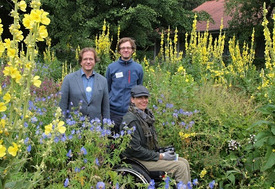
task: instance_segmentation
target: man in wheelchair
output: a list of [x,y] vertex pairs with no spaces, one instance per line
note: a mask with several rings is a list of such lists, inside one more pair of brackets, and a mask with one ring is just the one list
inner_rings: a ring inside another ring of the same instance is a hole
[[182,181],[186,184],[191,180],[190,173],[190,167],[188,162],[185,158],[177,157],[173,147],[163,148],[159,148],[156,131],[155,130],[154,123],[155,121],[153,113],[147,107],[148,103],[148,99],[150,95],[148,89],[141,85],[136,85],[131,90],[131,101],[129,109],[125,116],[124,115],[122,123],[120,126],[120,132],[125,126],[130,128],[134,127],[136,128],[132,135],[129,147],[123,152],[123,155],[129,158],[134,158],[143,165],[150,171],[163,171],[174,178],[178,182]]

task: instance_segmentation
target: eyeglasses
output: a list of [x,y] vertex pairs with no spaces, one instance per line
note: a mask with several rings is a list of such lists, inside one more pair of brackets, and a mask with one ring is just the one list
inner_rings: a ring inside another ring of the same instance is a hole
[[120,50],[129,50],[133,49],[133,47],[121,47]]

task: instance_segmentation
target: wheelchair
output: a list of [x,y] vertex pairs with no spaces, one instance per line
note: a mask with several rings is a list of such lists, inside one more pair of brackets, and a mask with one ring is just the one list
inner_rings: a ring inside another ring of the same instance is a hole
[[[150,171],[141,163],[137,160],[133,158],[121,157],[121,162],[113,167],[113,171],[114,171],[123,176],[131,176],[133,179],[133,181],[136,185],[137,183],[144,184],[149,184],[153,179],[155,184],[156,189],[158,187],[160,183],[162,183],[164,178],[166,174],[164,171]],[[158,152],[162,153],[166,151],[173,150],[174,152],[174,147],[172,146],[166,146],[168,147],[160,148],[159,147]],[[109,152],[112,152],[116,147],[116,146],[112,144],[112,141],[111,144],[107,147],[109,148]],[[124,187],[126,188],[133,189],[131,188],[133,187],[129,186]],[[115,140],[111,137],[109,137],[110,141]]]
[[[165,172],[163,171],[149,171],[145,166],[135,159],[123,157],[121,161],[121,164],[119,165],[114,166],[113,170],[117,172],[119,174],[123,176],[132,176],[133,180],[134,183],[149,184],[151,180],[154,180],[155,184],[155,186],[159,186],[157,185],[162,182],[164,177],[165,177]],[[130,188],[132,187],[127,186],[124,188]]]

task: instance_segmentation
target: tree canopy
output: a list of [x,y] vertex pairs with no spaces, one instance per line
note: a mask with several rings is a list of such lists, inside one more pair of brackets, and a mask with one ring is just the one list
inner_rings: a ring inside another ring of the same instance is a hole
[[[52,45],[59,49],[75,49],[78,45],[81,47],[93,43],[95,37],[101,30],[104,20],[110,25],[110,34],[116,38],[118,26],[120,26],[120,37],[129,36],[135,39],[139,48],[144,48],[151,46],[159,36],[156,29],[167,29],[169,26],[174,29],[177,27],[180,33],[182,33],[191,29],[193,16],[192,9],[199,5],[206,0],[200,0],[196,1],[190,0],[149,0],[145,1],[141,0],[134,0],[132,1],[124,0],[49,0],[41,0],[42,8],[46,11],[50,13],[51,22],[48,29],[49,35],[52,40]],[[10,11],[13,4],[11,0],[5,0],[1,8],[6,12]],[[1,19],[6,20],[7,16]],[[30,0],[26,0],[26,2],[30,2]]]
[[[263,17],[263,6],[264,2],[265,2],[267,10],[267,18],[270,22],[270,26],[272,26],[272,16],[275,4],[275,0],[264,0],[266,1],[260,0],[225,0],[226,2],[226,9],[228,13],[228,14],[232,16],[232,19],[230,23],[229,33],[228,33],[230,37],[234,35],[241,41],[249,41],[251,35],[254,27],[255,31],[255,37],[256,45],[259,45],[258,46],[262,44],[264,39],[263,34],[263,29],[262,25]],[[261,54],[262,55],[263,51]]]

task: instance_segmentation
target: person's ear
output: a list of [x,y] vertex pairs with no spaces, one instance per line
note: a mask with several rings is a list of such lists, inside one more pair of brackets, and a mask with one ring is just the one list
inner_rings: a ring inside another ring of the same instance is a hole
[[131,97],[131,103],[134,103],[134,99],[135,98]]

